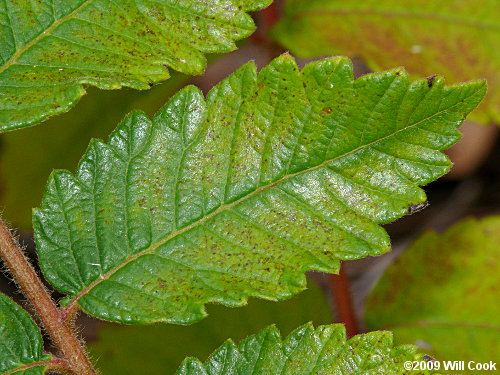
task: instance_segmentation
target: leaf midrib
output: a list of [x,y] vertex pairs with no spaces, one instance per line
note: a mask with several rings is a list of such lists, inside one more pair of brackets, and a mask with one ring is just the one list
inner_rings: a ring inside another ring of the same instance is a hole
[[188,225],[173,232],[141,251],[126,259],[126,260],[99,277],[69,300],[66,309],[72,311],[79,299],[83,297],[92,289],[102,282],[108,279],[119,270],[136,259],[144,255],[151,254],[159,247],[176,237],[198,226],[203,224],[220,213],[230,209],[262,192],[270,189],[283,182],[300,175],[320,169],[333,162],[383,141],[409,129],[413,128],[424,122],[429,120],[457,106],[462,104],[469,98],[474,96],[483,86],[481,85],[471,94],[451,106],[444,109],[390,134],[337,156],[327,160],[317,165],[295,173],[286,175],[274,182],[260,187],[243,197],[230,203],[221,206],[202,218]]
[[56,21],[49,27],[43,31],[37,36],[29,42],[15,52],[11,58],[0,68],[0,74],[6,70],[11,66],[16,63],[17,59],[25,52],[31,47],[47,36],[60,25],[70,19],[90,4],[94,0],[87,0],[72,12]]
[[34,368],[34,367],[43,366],[47,367],[55,364],[53,359],[49,359],[45,360],[39,360],[28,364],[24,364],[20,365],[17,367],[2,373],[1,375],[9,375],[17,373],[21,371],[25,371]]
[[477,21],[472,21],[467,19],[439,14],[411,11],[397,10],[365,9],[352,9],[345,8],[341,9],[322,9],[308,10],[297,13],[292,16],[295,19],[304,18],[308,16],[321,16],[325,14],[336,14],[344,16],[357,16],[361,15],[382,16],[390,18],[398,18],[423,19],[443,23],[456,24],[456,25],[472,27],[483,30],[487,29],[495,31],[500,31],[500,26],[494,24]]

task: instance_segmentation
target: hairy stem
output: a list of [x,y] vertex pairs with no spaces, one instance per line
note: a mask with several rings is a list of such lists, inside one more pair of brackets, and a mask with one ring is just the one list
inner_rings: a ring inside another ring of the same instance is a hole
[[30,263],[24,254],[23,250],[17,246],[5,224],[0,219],[0,256],[6,264],[10,272],[39,317],[46,331],[68,365],[70,371],[78,375],[97,375],[85,351],[73,330],[65,322],[61,315],[60,311],[51,297]]
[[341,267],[338,275],[330,274],[331,288],[333,295],[333,299],[335,302],[338,322],[344,324],[346,329],[346,333],[349,338],[357,334],[358,334],[357,320],[356,319],[352,302],[348,280],[345,274],[344,267]]

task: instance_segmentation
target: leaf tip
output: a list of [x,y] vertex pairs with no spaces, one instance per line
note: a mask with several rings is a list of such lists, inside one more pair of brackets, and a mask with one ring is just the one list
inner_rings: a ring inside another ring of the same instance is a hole
[[280,66],[287,65],[293,68],[298,70],[298,68],[297,63],[295,59],[289,52],[285,52],[279,56],[274,59],[269,65],[270,66]]
[[402,67],[398,67],[391,70],[389,71],[391,72],[395,75],[401,77],[408,77],[408,74],[405,68],[401,66]]
[[337,55],[339,56],[334,56],[323,59],[317,61],[323,61],[332,62],[337,65],[344,66],[346,66],[352,70],[353,70],[353,65],[352,61],[349,57],[342,55]]
[[273,323],[265,328],[260,332],[256,335],[258,336],[260,335],[264,336],[271,335],[277,337],[281,337],[281,334],[277,326]]
[[459,99],[463,104],[462,110],[464,115],[464,120],[467,115],[479,105],[486,95],[487,91],[487,83],[486,79],[479,79],[465,82],[448,85],[444,88],[449,92],[453,92],[454,91]]
[[477,88],[480,93],[484,97],[488,89],[488,84],[487,79],[479,79],[477,80],[473,80],[465,83],[465,84],[469,84],[472,88],[473,87]]

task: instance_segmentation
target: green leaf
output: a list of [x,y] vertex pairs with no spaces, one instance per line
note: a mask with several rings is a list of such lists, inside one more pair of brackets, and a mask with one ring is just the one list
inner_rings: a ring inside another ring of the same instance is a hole
[[189,326],[182,326],[162,324],[125,326],[111,323],[103,323],[99,328],[98,339],[89,349],[91,357],[97,359],[96,365],[105,375],[142,374],[147,367],[147,375],[173,374],[187,355],[205,358],[209,356],[212,351],[229,337],[238,341],[274,323],[282,332],[288,333],[306,322],[311,321],[316,325],[331,323],[331,312],[325,296],[313,282],[309,282],[307,290],[296,297],[278,304],[270,301],[251,299],[247,305],[239,309],[228,309],[219,305],[208,305],[209,317],[197,324]]
[[68,111],[85,92],[84,85],[92,85],[102,89],[117,89],[124,86],[145,90],[155,83],[169,78],[168,67],[186,74],[202,74],[206,65],[205,53],[222,53],[235,49],[234,41],[246,37],[254,31],[254,24],[247,12],[268,6],[269,0],[234,0],[222,1],[188,0],[175,1],[171,0],[109,1],[105,0],[29,1],[25,0],[17,3],[5,2],[0,7],[0,132],[36,124],[50,116]]
[[471,1],[453,0],[444,1],[424,0],[374,0],[368,1],[346,0],[286,0],[285,15],[273,31],[274,37],[294,54],[303,57],[315,57],[340,54],[362,57],[374,71],[401,65],[418,76],[430,76],[436,72],[443,74],[449,82],[457,82],[482,77],[488,79],[489,93],[479,108],[471,115],[471,119],[484,123],[495,122],[500,123],[500,48],[500,17],[498,0]]
[[[393,347],[391,332],[373,332],[356,336],[347,341],[343,324],[332,325],[315,328],[309,323],[293,331],[283,342],[278,330],[272,326],[244,340],[238,346],[229,340],[214,352],[206,362],[202,364],[199,360],[190,358],[186,359],[177,372],[178,375],[193,375],[266,374],[327,374],[332,375],[355,374],[410,374],[404,367],[404,361],[422,361],[424,357],[416,352],[416,347],[409,345]],[[411,371],[412,374],[433,373],[427,372]]]
[[387,328],[394,332],[396,342],[412,342],[423,347],[426,352],[442,360],[457,360],[483,362],[500,361],[500,316],[498,312],[500,273],[500,264],[498,260],[498,245],[500,241],[500,216],[493,216],[481,220],[469,219],[456,224],[442,234],[428,232],[422,236],[401,255],[395,264],[388,269],[368,299],[366,320],[371,329]]
[[49,355],[43,354],[43,342],[40,330],[27,312],[20,307],[5,295],[0,294],[0,374],[36,375],[43,374],[46,366],[42,365],[36,366],[37,362],[45,361],[51,358]]
[[440,151],[457,141],[460,135],[456,128],[486,93],[484,81],[445,87],[442,78],[411,83],[403,70],[399,69],[353,79],[351,61],[342,57],[311,63],[300,72],[291,56],[282,55],[257,74],[254,63],[247,64],[212,89],[205,101],[199,89],[189,85],[170,100],[151,121],[139,111],[129,115],[111,136],[109,142],[92,141],[75,174],[59,170],[51,176],[40,209],[35,210],[33,220],[40,261],[45,277],[56,289],[68,295],[66,304],[79,304],[87,312],[101,318],[131,323],[163,321],[187,324],[205,317],[204,303],[213,302],[240,307],[249,296],[281,300],[304,290],[306,269],[337,273],[341,259],[353,259],[384,253],[390,248],[388,235],[378,224],[390,222],[408,213],[411,207],[427,200],[419,187],[448,172],[451,163]]

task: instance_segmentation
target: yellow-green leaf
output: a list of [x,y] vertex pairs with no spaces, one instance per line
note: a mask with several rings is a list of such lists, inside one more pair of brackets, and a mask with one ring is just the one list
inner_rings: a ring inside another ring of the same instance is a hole
[[[500,263],[498,259],[498,252],[500,240],[500,216],[492,216],[480,220],[468,219],[453,226],[444,233],[428,232],[415,241],[385,273],[383,277],[370,296],[366,309],[367,323],[371,329],[388,329],[394,332],[396,342],[414,343],[420,346],[428,353],[442,360],[474,361],[480,363],[492,361],[500,363],[500,316],[498,312],[498,302],[500,298]],[[476,375],[477,371],[467,371]]]
[[379,225],[399,218],[427,199],[420,187],[448,172],[451,163],[441,151],[460,139],[456,128],[485,95],[484,81],[446,87],[442,78],[412,82],[401,68],[354,79],[350,60],[335,57],[309,64],[300,72],[293,58],[284,54],[257,73],[254,63],[248,63],[212,89],[205,100],[198,89],[190,85],[179,92],[151,119],[139,112],[131,113],[113,132],[108,142],[92,141],[75,174],[58,170],[50,177],[41,207],[34,212],[33,220],[41,267],[49,283],[68,296],[65,304],[79,304],[84,310],[101,318],[131,323],[163,321],[187,324],[205,316],[204,304],[211,302],[240,307],[250,295],[268,299],[285,299],[305,288],[305,270],[337,272],[341,259],[355,259],[387,252],[390,246],[388,235]]
[[470,118],[484,123],[495,122],[500,123],[500,17],[500,2],[496,0],[470,1],[454,0],[442,1],[428,0],[286,0],[285,15],[274,30],[273,36],[294,54],[304,57],[316,57],[328,55],[345,54],[351,56],[362,56],[373,70],[387,69],[396,66],[403,66],[410,72],[418,76],[430,76],[436,73],[444,74],[449,82],[454,83],[481,77],[488,80],[489,92],[485,100]]

